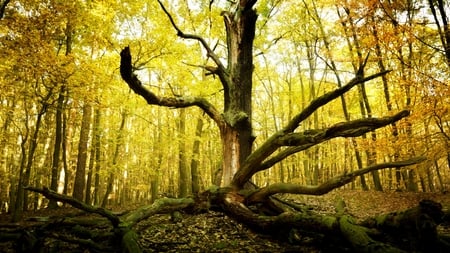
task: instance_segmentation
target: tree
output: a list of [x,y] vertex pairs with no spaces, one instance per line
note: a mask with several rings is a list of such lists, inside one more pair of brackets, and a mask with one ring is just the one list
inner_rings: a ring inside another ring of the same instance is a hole
[[[391,116],[379,118],[371,117],[338,123],[322,129],[309,129],[302,132],[295,132],[299,125],[323,106],[344,94],[354,87],[365,83],[375,78],[386,75],[389,71],[384,71],[367,76],[363,75],[368,57],[357,66],[355,77],[343,86],[317,97],[299,113],[292,117],[282,129],[276,132],[252,151],[254,138],[252,131],[252,107],[253,43],[255,38],[256,22],[258,16],[254,7],[257,1],[241,1],[230,4],[230,11],[222,11],[226,32],[226,56],[218,56],[202,36],[185,33],[178,27],[174,19],[162,2],[158,1],[162,9],[166,14],[179,37],[198,41],[216,66],[200,66],[209,71],[211,75],[218,76],[222,84],[224,108],[220,113],[215,106],[202,97],[181,96],[171,97],[159,96],[147,89],[133,72],[131,49],[126,46],[121,52],[120,72],[123,79],[133,91],[144,98],[148,104],[179,108],[194,106],[198,107],[216,123],[219,129],[223,148],[223,172],[221,184],[222,188],[213,192],[211,202],[221,208],[227,214],[261,231],[267,231],[275,227],[295,223],[318,231],[317,223],[324,230],[332,229],[318,218],[315,222],[308,221],[301,215],[283,215],[283,210],[271,196],[280,193],[287,193],[320,195],[353,181],[358,176],[384,168],[407,166],[423,160],[422,158],[383,164],[375,164],[334,178],[316,187],[284,183],[276,183],[260,188],[253,188],[249,191],[242,191],[256,173],[268,169],[291,155],[307,149],[325,141],[339,137],[357,137],[396,122],[409,115],[409,111],[403,110]],[[363,247],[368,251],[375,245],[382,250],[394,250],[390,246],[374,242],[364,231],[352,227],[350,222],[341,220],[340,230],[355,247]],[[271,218],[262,218],[245,206],[265,204],[272,214]],[[351,233],[362,235],[365,239],[356,237]],[[226,58],[226,65],[222,62],[221,58]]]
[[[98,165],[102,159],[102,173],[109,176],[106,183],[103,179],[96,180],[94,197],[98,198],[99,192],[106,190],[103,200],[102,205],[111,204],[110,200],[124,199],[132,195],[125,191],[128,186],[136,187],[133,194],[137,195],[141,190],[149,195],[151,189],[153,204],[142,207],[123,215],[119,216],[103,208],[98,208],[82,202],[82,194],[78,199],[59,194],[49,189],[28,187],[25,189],[41,193],[48,198],[54,201],[60,201],[86,211],[99,214],[107,219],[109,223],[108,230],[103,236],[114,240],[101,240],[106,243],[92,243],[97,240],[76,240],[79,244],[94,251],[105,252],[103,245],[108,245],[107,249],[113,251],[140,252],[136,237],[136,231],[132,228],[142,220],[155,213],[166,213],[181,209],[193,213],[203,212],[211,209],[223,212],[249,226],[257,231],[285,236],[306,232],[310,234],[316,234],[337,237],[342,244],[353,247],[355,250],[384,252],[388,251],[413,250],[414,246],[402,245],[402,238],[391,239],[390,244],[381,243],[407,230],[411,236],[410,241],[417,241],[421,244],[435,242],[439,239],[435,232],[442,211],[440,205],[436,203],[423,202],[419,206],[404,213],[397,213],[390,216],[374,217],[377,221],[384,220],[384,222],[375,222],[370,220],[365,223],[355,223],[344,211],[340,204],[335,215],[320,215],[278,198],[277,194],[282,193],[320,195],[351,182],[356,178],[386,168],[400,168],[419,163],[424,158],[416,158],[403,161],[399,161],[400,157],[388,163],[378,164],[372,164],[365,168],[361,167],[354,171],[348,166],[341,170],[342,174],[327,178],[322,181],[318,180],[316,185],[301,185],[288,180],[279,183],[275,182],[275,177],[269,179],[265,174],[270,175],[274,169],[281,169],[281,162],[297,159],[297,164],[299,159],[295,155],[310,148],[315,149],[320,144],[329,140],[327,149],[318,149],[308,157],[320,159],[322,154],[328,155],[324,152],[334,153],[339,149],[336,138],[340,137],[351,138],[356,141],[361,141],[360,136],[373,132],[377,129],[395,123],[402,124],[400,120],[410,115],[409,110],[402,110],[402,106],[391,110],[388,117],[375,117],[379,112],[373,114],[373,116],[362,119],[350,119],[350,113],[344,115],[345,122],[335,123],[341,117],[330,117],[329,122],[318,122],[314,119],[324,119],[323,112],[330,114],[342,111],[326,110],[326,106],[333,107],[337,104],[334,100],[341,98],[344,109],[353,110],[349,102],[346,108],[345,103],[351,100],[352,96],[350,95],[352,88],[364,84],[368,87],[375,83],[375,78],[388,76],[389,70],[385,69],[378,73],[366,74],[373,69],[372,58],[360,55],[353,71],[354,76],[351,80],[347,69],[332,65],[342,64],[337,60],[345,54],[333,54],[332,61],[328,58],[328,64],[321,65],[320,47],[317,42],[326,32],[310,40],[299,37],[298,41],[307,41],[308,59],[313,59],[317,62],[310,62],[308,75],[303,75],[299,72],[292,75],[299,75],[298,80],[305,83],[310,83],[311,87],[304,86],[310,93],[312,101],[289,100],[289,111],[286,117],[278,117],[275,104],[285,97],[275,97],[272,91],[278,88],[274,83],[267,87],[267,93],[271,98],[273,119],[275,124],[274,133],[268,128],[263,130],[263,134],[256,137],[258,123],[252,106],[256,104],[262,105],[261,98],[254,95],[253,91],[258,87],[258,81],[277,76],[278,66],[272,69],[269,78],[264,78],[264,72],[258,72],[258,79],[254,78],[254,69],[258,68],[260,63],[256,57],[280,41],[284,34],[282,33],[279,38],[269,38],[262,43],[259,39],[265,34],[256,28],[261,28],[257,22],[260,17],[263,21],[261,25],[263,29],[269,18],[278,7],[291,7],[290,5],[282,6],[278,0],[258,1],[261,15],[257,13],[255,8],[256,0],[242,0],[237,2],[223,1],[219,3],[212,1],[208,4],[219,5],[227,11],[220,12],[225,24],[225,31],[222,36],[212,31],[208,36],[220,38],[216,40],[206,39],[199,35],[184,33],[175,17],[194,14],[194,11],[181,11],[175,15],[170,14],[183,9],[177,5],[170,11],[159,1],[161,9],[160,13],[166,16],[180,38],[192,45],[193,42],[200,45],[206,54],[205,59],[201,59],[202,64],[188,64],[192,67],[200,67],[201,73],[202,84],[208,83],[203,79],[216,83],[212,80],[220,80],[220,92],[214,91],[222,96],[221,101],[215,100],[204,92],[199,95],[189,95],[188,86],[190,79],[180,74],[173,78],[169,75],[161,75],[156,78],[151,74],[143,83],[137,75],[137,71],[145,69],[145,63],[167,52],[158,49],[146,51],[140,44],[156,44],[153,40],[149,43],[146,41],[133,43],[129,41],[118,39],[122,45],[131,45],[122,50],[120,72],[122,77],[131,89],[144,98],[147,103],[164,107],[177,108],[198,107],[204,115],[209,117],[205,125],[209,126],[212,121],[217,127],[216,131],[220,134],[211,135],[209,127],[201,139],[211,138],[207,141],[213,150],[214,142],[210,136],[220,136],[222,147],[222,175],[216,180],[213,172],[208,173],[216,184],[221,186],[211,187],[204,191],[192,188],[192,192],[196,193],[193,198],[188,197],[179,199],[165,198],[157,199],[159,189],[168,189],[171,194],[176,194],[176,171],[177,166],[176,161],[187,160],[190,151],[183,145],[177,145],[180,139],[167,141],[161,145],[162,142],[154,142],[142,136],[149,136],[159,140],[176,133],[173,117],[176,113],[165,113],[171,111],[158,108],[157,113],[151,112],[144,117],[137,115],[137,111],[148,113],[141,105],[138,110],[123,107],[124,99],[134,95],[128,93],[128,89],[122,89],[123,93],[119,94],[120,89],[116,89],[107,96],[117,96],[118,106],[110,107],[102,112],[102,129],[101,142],[93,140],[90,146],[93,150],[89,153],[93,156],[102,155],[90,160]],[[95,90],[102,96],[106,94],[105,90],[112,87],[104,85],[111,80],[106,79],[96,80],[101,71],[93,71],[98,64],[93,58],[99,59],[101,54],[94,57],[77,59],[76,64],[77,68],[82,66],[83,72],[78,72],[75,79],[68,82],[90,88],[86,91],[81,93],[78,86],[70,87],[68,95],[65,100],[65,106],[69,106],[63,115],[63,136],[70,135],[68,141],[64,137],[62,145],[65,150],[67,145],[68,151],[63,151],[63,157],[67,152],[70,157],[76,157],[76,151],[71,151],[72,146],[85,145],[87,138],[81,138],[81,131],[88,128],[73,123],[80,121],[81,115],[80,111],[81,105],[90,102],[90,99],[78,100],[78,97],[86,97],[88,91]],[[84,26],[77,22],[85,18],[85,17],[79,19],[75,19],[76,31],[83,31],[78,33],[74,37],[79,45],[73,52],[73,56],[97,52],[97,40],[87,40],[93,43],[79,43],[85,39],[85,35],[101,33],[100,29],[93,33],[84,32]],[[121,24],[123,16],[128,14],[132,16],[136,13],[136,9],[144,9],[148,12],[155,11],[151,2],[119,1],[131,12],[119,13],[113,24]],[[326,78],[328,72],[319,70],[321,66],[334,73],[336,77],[334,80],[339,80],[337,90],[334,82],[327,80],[327,89],[320,89],[314,85],[323,84],[317,80],[308,80],[318,77],[311,73],[320,73],[322,78]],[[136,34],[146,34],[142,27],[145,22],[133,16],[128,24]],[[157,30],[155,23],[148,33],[157,36],[163,34],[166,43],[171,37],[167,35],[167,28]],[[179,72],[173,66],[174,61],[168,61],[163,64],[151,66],[155,72],[162,71],[160,67],[164,65],[169,66],[170,71]],[[68,231],[76,235],[79,226],[73,226],[73,221],[82,226],[87,225],[74,219],[69,218],[66,224],[72,224]],[[337,44],[330,37],[330,45],[324,45],[326,53],[323,55],[328,55],[341,45]],[[201,162],[192,164],[191,171],[193,184],[197,184],[194,167],[199,166],[200,170],[207,171],[201,167],[205,164]],[[301,52],[292,50],[292,45],[284,48],[283,52],[285,59],[291,58],[293,52]],[[37,110],[40,106],[23,106],[28,116]],[[145,135],[141,135],[143,126],[142,122],[147,122],[152,133]],[[321,168],[325,168],[335,161],[320,163],[315,172],[322,173]],[[189,123],[178,128],[179,132],[184,132],[183,128],[186,128],[186,134],[194,129]],[[139,104],[140,99],[130,99],[125,102],[132,107]],[[80,6],[89,7],[97,3],[90,1],[80,1]],[[209,23],[215,20],[211,16],[221,17],[218,11],[210,12]],[[190,188],[180,185],[179,194],[183,195]],[[96,221],[88,221],[89,230],[98,225]],[[174,153],[184,149],[188,152],[181,157]],[[300,69],[302,60],[299,55],[294,55]],[[210,157],[218,156],[215,148],[213,152],[208,150]],[[267,184],[260,188],[252,182],[260,183],[260,180]],[[27,235],[42,237],[37,233],[26,231]],[[26,159],[26,141],[21,148]],[[131,142],[139,138],[139,149]],[[138,117],[144,119],[137,127],[135,124]],[[115,131],[111,131],[114,127],[120,121],[120,128]],[[195,141],[192,156],[198,153]],[[391,157],[380,153],[376,154],[384,157],[378,161]],[[188,174],[178,179],[189,181]],[[168,85],[171,92],[165,92],[169,89],[162,88],[163,84]],[[194,27],[195,32],[204,32],[201,28]],[[267,57],[266,63],[272,63],[273,58]],[[192,109],[185,110],[186,115],[191,115]],[[180,52],[173,52],[169,48],[170,53],[180,56]],[[95,130],[98,124],[94,123],[94,135],[99,133]],[[210,164],[216,164],[218,159],[216,160],[210,159]],[[116,33],[118,38],[124,34],[120,31]],[[26,133],[29,141],[31,137],[31,131]],[[263,121],[269,122],[271,118],[266,116]],[[72,190],[69,185],[66,189],[66,194]],[[74,242],[73,238],[63,238],[67,241]],[[180,85],[173,84],[174,80],[183,83]],[[207,6],[209,1],[204,1],[201,6]],[[117,71],[110,69],[118,79]],[[313,14],[312,18],[319,18],[319,14]],[[43,145],[39,145],[36,149],[43,150]],[[175,94],[174,90],[183,92],[183,94]],[[190,171],[185,167],[180,170],[185,172]],[[7,114],[2,114],[0,119],[6,118]],[[85,163],[85,157],[77,161]],[[423,234],[430,234],[430,237],[424,238]],[[309,97],[306,93],[297,96]],[[71,159],[63,158],[63,162],[67,160],[72,163]],[[30,244],[36,241],[43,242],[40,240],[30,240]],[[209,86],[205,85],[201,88],[207,90]],[[404,227],[399,227],[395,225],[403,223]],[[78,11],[80,15],[89,12]],[[49,46],[49,53],[55,47]],[[383,130],[378,130],[381,134],[376,137],[382,136]],[[100,13],[106,13],[105,9],[101,9]],[[310,122],[314,124],[314,128],[310,128]],[[105,185],[107,189],[101,189],[101,185]],[[377,233],[376,241],[372,236]],[[319,27],[325,27],[330,24],[324,24]],[[83,191],[85,187],[76,187]],[[289,86],[289,90],[291,93],[293,87]],[[167,129],[165,135],[160,133]],[[33,248],[27,251],[38,251]],[[40,105],[35,101],[32,105]],[[104,1],[110,4],[114,1]],[[223,105],[223,109],[216,109]],[[100,175],[96,168],[96,175]],[[134,182],[141,182],[135,186]],[[100,204],[98,199],[94,203]],[[38,228],[33,231],[42,231]],[[192,75],[199,73],[193,71]],[[32,121],[29,126],[34,126]],[[154,39],[150,35],[149,40]],[[9,42],[5,38],[4,43]],[[366,52],[366,48],[360,52]],[[155,79],[158,85],[154,85]],[[302,103],[302,107],[296,105]],[[65,168],[71,168],[65,164]],[[440,243],[434,243],[440,247]],[[24,100],[23,104],[29,102]],[[85,176],[84,172],[79,174]],[[180,48],[179,43],[176,49]],[[65,184],[70,180],[66,179]],[[224,7],[224,2],[228,3]],[[159,25],[161,20],[157,20]],[[263,43],[265,47],[260,47]],[[198,133],[200,135],[201,126]],[[84,76],[93,78],[88,79]],[[98,119],[95,115],[94,120]],[[30,236],[26,237],[35,239]],[[157,59],[161,62],[165,61]],[[342,163],[346,163],[349,159]],[[101,222],[103,226],[105,222]],[[84,74],[89,73],[93,75]]]
[[73,196],[76,199],[80,200],[84,200],[84,194],[86,183],[86,167],[88,148],[89,135],[90,131],[92,110],[92,106],[87,102],[83,107],[83,113],[81,129],[80,134],[80,139],[78,147],[78,153],[77,166],[75,174],[75,179],[74,183]]
[[448,23],[449,21],[448,8],[446,8],[446,4],[444,0],[438,0],[434,1],[432,0],[428,0],[429,7],[431,11],[436,25],[437,25],[439,37],[441,42],[442,48],[441,52],[444,54],[448,65],[450,66],[450,28]]
[[200,118],[197,119],[195,134],[196,139],[194,141],[192,150],[193,150],[190,167],[191,167],[191,174],[192,188],[191,190],[193,194],[197,194],[200,192],[199,171],[198,167],[199,163],[200,147],[200,140],[203,130],[203,120]]
[[124,131],[126,121],[128,116],[128,111],[124,110],[121,115],[122,115],[120,126],[118,130],[116,139],[114,144],[114,148],[112,160],[111,169],[109,174],[107,183],[106,192],[101,203],[101,207],[105,207],[107,204],[113,189],[114,183],[116,179],[117,175],[117,166],[121,149],[123,145]]
[[[58,180],[60,165],[60,161],[62,142],[62,117],[64,101],[64,87],[61,87],[58,97],[57,103],[55,124],[55,142],[53,152],[53,156],[51,172],[51,176],[50,189],[56,191],[58,186]],[[57,204],[56,201],[51,200],[49,203],[49,208],[56,208]]]

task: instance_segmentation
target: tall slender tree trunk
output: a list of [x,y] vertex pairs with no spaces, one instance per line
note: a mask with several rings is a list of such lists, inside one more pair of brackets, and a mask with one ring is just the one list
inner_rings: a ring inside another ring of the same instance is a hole
[[[58,187],[58,182],[60,166],[60,162],[62,142],[62,127],[63,129],[62,121],[62,117],[65,97],[64,96],[65,88],[66,87],[62,86],[57,100],[57,104],[55,116],[55,139],[53,152],[53,156],[51,172],[51,176],[50,189],[56,192]],[[57,201],[50,199],[48,206],[49,209],[53,209],[57,207]]]
[[[316,62],[314,58],[315,52],[315,48],[311,45],[309,41],[304,41],[306,48],[306,53],[308,61],[309,69],[309,89],[310,93],[309,102],[317,98],[318,89],[317,85],[315,81],[316,77],[315,78],[316,72]],[[306,151],[307,157],[308,155],[309,165],[308,171],[310,172],[310,176],[312,176],[311,181],[312,185],[317,185],[319,182],[319,146],[314,146]],[[318,111],[313,112],[313,116],[312,129],[318,129],[319,127]],[[312,127],[308,126],[310,128]]]
[[[91,192],[92,184],[93,173],[94,169],[95,159],[95,149],[93,146],[90,150],[89,160],[87,168],[86,186],[85,191],[85,197],[84,202],[87,204],[91,204],[91,200],[92,196]],[[93,133],[92,139],[91,139],[93,144],[95,138]]]
[[[351,53],[354,49],[357,56],[358,65],[353,64],[354,71],[356,72],[363,61],[363,53],[360,46],[358,37],[355,25],[350,13],[351,9],[346,9],[347,15],[347,20],[349,27],[346,30],[347,32],[353,40],[353,44],[347,36],[347,42]],[[358,87],[360,98],[359,102],[361,114],[363,118],[372,118],[372,110],[368,99],[366,90],[365,83],[361,83]],[[367,149],[364,151],[366,155],[367,167],[375,163],[376,163],[376,152]],[[383,191],[378,171],[371,172],[374,185],[374,188],[378,191]],[[371,140],[372,142],[376,141],[377,137],[375,132],[371,132]],[[367,139],[367,135],[366,134],[362,135],[362,139]],[[344,28],[347,28],[345,21],[342,21]]]
[[[58,184],[61,158],[62,158],[64,166],[67,166],[65,140],[66,136],[64,134],[64,115],[63,111],[65,107],[65,94],[68,94],[67,87],[64,83],[60,89],[58,97],[57,102],[55,125],[55,141],[54,145],[52,166],[51,173],[51,178],[50,189],[56,191],[58,188]],[[72,37],[73,31],[72,24],[70,18],[68,18],[65,31],[65,44],[66,48],[65,53],[66,56],[70,55],[72,51]],[[54,200],[49,200],[49,208],[52,209],[57,207],[57,202]],[[68,180],[68,176],[66,169],[66,179],[65,184]],[[65,194],[67,194],[67,190],[65,187],[63,190]]]
[[200,149],[200,139],[202,135],[203,127],[203,122],[202,118],[199,117],[197,120],[195,135],[195,139],[193,145],[193,149],[191,161],[191,174],[192,194],[196,194],[199,193],[200,189],[199,171],[198,170],[199,165]]
[[99,108],[96,108],[94,116],[94,132],[95,140],[94,138],[95,160],[95,165],[94,186],[94,191],[93,195],[94,201],[94,205],[98,205],[99,203],[99,196],[100,180],[101,158],[101,136],[102,134],[100,126],[101,122],[102,112]]
[[95,107],[94,114],[94,119],[92,139],[92,143],[93,147],[91,149],[89,161],[87,181],[86,182],[86,186],[85,203],[91,204],[92,200],[91,187],[92,189],[92,181],[94,173],[94,168],[97,172],[97,166],[100,166],[100,145],[101,147],[100,138],[100,134],[101,136],[100,129],[100,109]]
[[436,159],[433,163],[435,168],[436,173],[440,187],[441,192],[444,193],[447,191],[447,190],[444,185],[442,175],[441,177],[440,168],[437,160]]
[[447,62],[447,63],[450,68],[450,32],[449,17],[447,13],[449,10],[444,0],[428,0],[429,6],[433,16],[438,29],[438,31],[443,49]]
[[[71,172],[69,169],[68,158],[67,156],[68,152],[68,143],[69,135],[67,123],[68,121],[68,115],[67,117],[68,112],[64,112],[63,115],[63,127],[62,131],[63,135],[62,142],[62,158],[64,173],[64,180],[63,193],[64,195],[68,195],[68,190],[69,180]],[[65,107],[66,107],[68,101],[66,98]]]
[[[31,172],[33,165],[35,152],[38,144],[38,140],[40,129],[41,131],[42,118],[47,111],[48,106],[47,102],[52,95],[52,91],[49,91],[42,103],[41,109],[38,111],[34,131],[31,137],[30,141],[26,167],[25,172],[23,176],[23,181],[21,187],[28,186],[30,181],[31,176]],[[24,211],[28,210],[28,194],[24,192],[23,195],[23,207]],[[23,189],[22,189],[18,191],[23,191]]]
[[84,193],[86,182],[86,168],[88,149],[88,145],[92,114],[92,107],[89,103],[85,103],[83,107],[83,114],[81,127],[80,134],[80,138],[78,148],[77,166],[76,168],[74,186],[73,193],[73,197],[78,200],[83,201],[84,199]]
[[188,194],[189,183],[187,162],[186,155],[186,112],[184,108],[180,110],[179,120],[177,125],[178,131],[178,185],[178,197],[186,197]]
[[7,112],[3,122],[2,131],[0,142],[0,212],[6,211],[6,204],[8,201],[8,194],[10,191],[8,185],[12,185],[9,178],[10,173],[8,171],[8,166],[10,163],[7,158],[8,154],[12,153],[9,148],[8,141],[9,137],[7,133],[9,129],[10,124],[13,118],[16,101],[13,99],[6,101],[6,108]]
[[[163,142],[162,141],[162,135],[161,131],[153,131],[153,139],[155,140],[153,143],[152,149],[154,154],[156,154],[155,161],[153,168],[154,172],[152,173],[151,174],[150,182],[151,192],[150,191],[151,197],[151,202],[153,203],[158,197],[159,192],[160,174],[161,169],[160,167],[162,163],[163,156],[163,152],[159,146],[158,144]],[[161,129],[162,127],[161,113],[161,109],[157,107],[156,111],[157,129]]]
[[[413,92],[411,83],[413,83],[413,76],[412,69],[407,66],[412,66],[413,58],[415,54],[414,53],[412,42],[408,41],[407,45],[403,47],[399,47],[397,50],[400,58],[401,75],[402,83],[405,84],[403,88],[405,96],[405,108],[411,108],[412,102],[411,93]],[[407,191],[408,190],[414,192],[418,190],[416,179],[416,174],[414,169],[409,169],[403,172],[403,176],[405,181]],[[406,133],[407,137],[412,139],[412,124],[410,120],[406,118]],[[411,18],[413,14],[413,10],[408,8],[407,19],[406,23],[411,26],[413,22]],[[410,155],[414,155],[415,152],[413,147],[410,145],[406,145],[406,151]],[[395,30],[401,32],[398,28],[398,22],[393,23]],[[405,52],[404,48],[407,48],[407,52]]]
[[[332,56],[333,54],[325,30],[318,13],[316,5],[315,5],[314,1],[312,2],[314,9],[314,13],[315,17],[314,20],[317,20],[321,33],[324,39],[325,46],[329,55],[330,55],[329,66],[332,70],[335,75],[337,83],[338,88],[341,88],[343,86],[342,81],[338,73],[338,70],[335,62]],[[358,145],[355,138],[351,138],[351,143],[353,148],[358,169],[363,169],[363,164],[361,154],[358,150],[359,150]],[[351,119],[350,115],[348,111],[347,103],[344,95],[341,95],[340,98],[342,108],[344,116],[346,121],[350,121]],[[366,182],[365,175],[359,176],[361,187],[364,191],[369,189]],[[338,10],[338,16],[342,19],[340,12]],[[305,8],[309,8],[308,7],[304,1]],[[344,22],[341,24],[345,27],[346,26]]]
[[[15,196],[14,200],[11,204],[12,209],[11,214],[12,212],[12,222],[16,222],[21,220],[23,213],[24,197],[23,180],[23,176],[26,165],[27,155],[26,149],[26,145],[29,135],[29,123],[27,119],[25,122],[25,132],[21,134],[21,141],[20,146],[21,152],[21,156],[19,168],[19,173],[17,183],[17,187],[15,191]],[[28,116],[28,111],[26,108],[25,111],[26,115]]]
[[[383,61],[383,56],[380,44],[375,20],[372,16],[373,29],[371,30],[375,40],[375,50],[378,61],[377,63],[380,71],[387,71]],[[382,78],[384,96],[388,112],[392,112],[393,108],[392,107],[392,103],[387,78],[384,74],[381,78]],[[398,191],[401,183],[401,177],[400,168],[396,168],[395,171],[396,188]],[[392,143],[396,142],[398,138],[398,131],[397,126],[394,122],[392,125],[392,134],[393,138]],[[395,148],[393,160],[397,160],[398,157],[400,157],[399,150]]]
[[123,143],[123,133],[125,126],[126,120],[128,116],[128,114],[126,110],[125,109],[122,113],[122,118],[119,130],[118,131],[112,162],[108,179],[106,191],[101,204],[102,207],[106,207],[107,203],[108,203],[109,195],[112,193],[115,179],[116,172],[117,168],[116,168],[119,156],[120,151]]
[[[63,121],[62,126],[63,130],[62,149],[62,156],[63,166],[65,174],[64,175],[64,181],[63,194],[67,195],[68,194],[68,190],[70,174],[67,156],[67,147],[68,149],[67,141],[69,137],[68,138],[67,131],[67,113],[63,113]],[[71,54],[72,52],[73,36],[73,32],[72,19],[68,18],[65,31],[66,41],[66,53],[65,51],[66,56]],[[65,105],[64,108],[68,108],[66,106],[69,100],[70,99],[66,99]],[[66,86],[66,93],[68,94],[69,92]]]

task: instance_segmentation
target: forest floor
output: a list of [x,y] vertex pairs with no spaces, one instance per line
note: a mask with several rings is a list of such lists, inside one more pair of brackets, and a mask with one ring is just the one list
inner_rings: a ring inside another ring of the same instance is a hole
[[[184,214],[180,221],[174,222],[169,215],[156,215],[139,224],[140,241],[145,252],[337,252],[331,246],[322,244],[319,248],[316,243],[307,237],[301,238],[294,238],[297,242],[301,240],[301,245],[296,245],[267,236],[255,233],[244,226],[230,219],[221,213],[210,212],[199,215],[190,215]],[[439,202],[447,209],[450,205],[450,194],[426,193],[384,192],[349,190],[336,190],[324,196],[283,196],[284,199],[292,200],[299,204],[306,204],[312,207],[314,211],[325,214],[334,214],[337,201],[341,198],[346,202],[346,212],[358,221],[381,214],[402,210],[416,206],[423,199],[430,199]],[[60,216],[70,212],[77,212],[70,208],[62,208],[55,211],[43,210],[25,214],[30,217],[37,216]],[[8,222],[10,216],[0,213],[0,225]],[[4,244],[0,244],[0,252],[14,252]],[[89,252],[78,249],[73,248],[73,252]],[[449,227],[441,229],[449,231]],[[346,251],[342,248],[341,253]]]

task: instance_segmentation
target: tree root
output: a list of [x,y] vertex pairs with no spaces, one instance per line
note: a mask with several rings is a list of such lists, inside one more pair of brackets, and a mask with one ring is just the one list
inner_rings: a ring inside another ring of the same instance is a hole
[[[245,197],[231,188],[215,188],[200,194],[195,198],[172,199],[166,198],[160,199],[151,204],[126,213],[121,215],[117,215],[110,211],[90,206],[46,189],[27,187],[28,190],[40,192],[49,198],[71,204],[84,211],[101,215],[102,218],[85,219],[81,217],[68,217],[44,220],[30,229],[18,227],[9,228],[10,233],[0,233],[0,240],[21,241],[18,252],[28,252],[42,250],[45,240],[49,238],[76,245],[94,252],[142,252],[134,226],[143,220],[155,214],[166,213],[172,213],[178,210],[188,212],[206,211],[210,208],[224,213],[258,232],[273,235],[293,243],[301,241],[301,238],[312,237],[318,240],[332,242],[342,248],[351,248],[355,252],[431,252],[444,252],[450,249],[448,238],[439,235],[436,228],[443,221],[444,213],[440,204],[429,200],[421,201],[418,206],[404,211],[391,213],[374,217],[357,224],[345,211],[345,203],[342,201],[337,204],[335,215],[324,215],[318,214],[307,207],[281,213],[277,215],[266,215],[259,213],[245,205]],[[92,232],[99,229],[104,232]],[[58,249],[55,243],[54,250]]]

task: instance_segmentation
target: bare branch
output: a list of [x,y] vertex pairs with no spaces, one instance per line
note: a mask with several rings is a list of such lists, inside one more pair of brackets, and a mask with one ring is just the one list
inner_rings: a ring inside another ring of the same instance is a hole
[[315,195],[324,195],[332,190],[342,186],[351,182],[357,177],[364,174],[374,171],[387,168],[396,168],[408,166],[416,164],[424,161],[427,159],[424,157],[416,157],[408,160],[387,163],[377,164],[345,174],[335,177],[319,185],[315,186],[304,186],[295,184],[283,183],[276,183],[259,189],[247,198],[247,203],[251,203],[262,202],[268,197],[275,194],[282,193],[300,194]]
[[274,139],[272,144],[273,148],[277,148],[281,146],[294,146],[291,148],[286,149],[269,159],[265,161],[259,166],[254,166],[252,171],[255,173],[269,168],[293,154],[307,149],[330,139],[338,137],[355,137],[360,136],[366,133],[393,123],[409,115],[409,111],[405,110],[392,116],[377,118],[360,119],[351,121],[338,123],[326,129],[308,130],[301,133],[289,133]]
[[258,171],[260,171],[268,169],[272,167],[276,164],[280,162],[290,156],[297,153],[307,149],[317,144],[313,143],[309,143],[307,144],[301,145],[287,148],[281,151],[275,155],[266,160],[262,163],[261,164],[257,170]]
[[141,96],[146,100],[148,104],[177,108],[181,108],[193,106],[197,106],[201,109],[219,125],[219,128],[223,124],[223,120],[221,115],[212,104],[208,102],[205,98],[199,97],[180,96],[170,97],[160,97],[156,95],[152,92],[143,86],[141,82],[133,72],[132,67],[132,58],[131,53],[129,47],[125,47],[120,53],[121,57],[120,71],[122,78],[135,93]]
[[205,65],[199,65],[187,63],[183,63],[189,66],[201,68],[207,71],[205,74],[206,75],[211,75],[211,74],[213,75],[218,74],[218,68],[213,66]]
[[[319,97],[315,99],[301,112],[295,116],[293,118],[283,130],[285,132],[293,132],[299,125],[302,121],[306,119],[312,114],[319,108],[325,105],[331,101],[346,93],[348,91],[353,87],[359,84],[363,83],[381,76],[385,75],[392,70],[388,70],[386,71],[380,72],[367,77],[363,77],[358,75],[345,85],[333,91],[326,93]],[[358,73],[363,72],[360,70],[358,70]]]
[[69,196],[63,195],[53,191],[45,187],[41,188],[32,187],[28,186],[23,189],[35,192],[40,193],[46,197],[46,198],[56,200],[65,203],[69,204],[74,207],[81,210],[92,213],[95,213],[107,218],[111,222],[114,227],[118,226],[120,222],[119,218],[111,212],[103,208],[95,207],[86,204],[80,201]]
[[289,133],[275,141],[278,146],[297,146],[309,144],[317,144],[332,138],[341,137],[357,137],[374,130],[393,123],[411,114],[408,110],[404,110],[393,116],[378,118],[371,118],[361,119],[345,122],[338,123],[326,129],[312,130],[308,130],[301,133]]
[[288,134],[278,140],[280,146],[292,146],[280,152],[263,162],[257,171],[261,171],[270,168],[291,155],[307,149],[324,141],[337,137],[352,137],[359,136],[367,132],[377,129],[376,125],[381,125],[380,127],[388,125],[409,115],[409,111],[401,111],[401,112],[391,117],[361,119],[342,123],[336,124],[326,129],[320,130],[308,130],[302,133]]
[[173,18],[160,0],[158,0],[158,2],[165,13],[169,19],[172,25],[177,32],[177,36],[187,39],[191,39],[199,41],[203,47],[204,47],[207,52],[208,56],[217,64],[219,70],[218,71],[219,75],[226,75],[226,70],[219,58],[213,51],[202,37],[197,35],[184,33],[176,24]]

